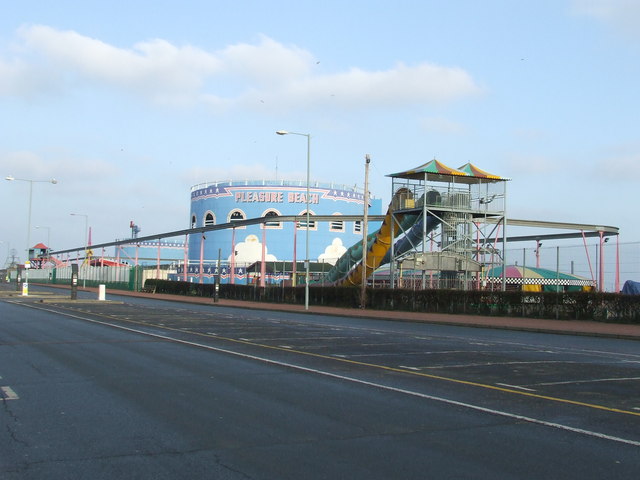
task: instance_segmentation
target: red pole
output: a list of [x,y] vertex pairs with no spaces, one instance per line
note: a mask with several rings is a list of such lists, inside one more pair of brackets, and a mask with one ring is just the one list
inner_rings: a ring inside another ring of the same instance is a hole
[[203,277],[204,271],[203,267],[204,253],[204,244],[205,236],[201,234],[200,254],[199,269],[200,267],[199,278],[199,283],[203,284]]
[[236,257],[235,248],[235,227],[233,227],[232,230],[232,236],[231,257],[231,278],[230,282],[231,284],[235,284],[235,255]]
[[260,286],[265,288],[266,265],[265,261],[266,257],[266,226],[264,223],[262,226],[262,238],[261,261],[260,285]]
[[582,231],[583,240],[584,244],[585,250],[587,257],[588,264],[590,271],[592,281],[595,283],[595,279],[592,266],[588,247],[586,241],[586,237],[584,233],[584,231]]
[[599,290],[602,291],[604,290],[604,255],[604,249],[603,232],[601,231],[599,232],[600,238],[600,257],[599,261],[600,265],[599,280]]
[[183,281],[187,282],[188,260],[188,238],[189,238],[188,234],[186,235],[185,236],[184,255],[183,276]]

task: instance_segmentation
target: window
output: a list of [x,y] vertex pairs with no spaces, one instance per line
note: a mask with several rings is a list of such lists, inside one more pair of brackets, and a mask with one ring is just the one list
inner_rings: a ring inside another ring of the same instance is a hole
[[[242,221],[246,219],[246,217],[245,213],[241,210],[236,209],[231,211],[228,218],[228,222],[230,223]],[[247,228],[243,226],[241,227],[237,227],[240,228]]]
[[[298,215],[303,218],[298,223],[298,228],[301,229],[306,229],[306,210],[302,212]],[[310,218],[309,221],[309,229],[312,230],[316,230],[316,222]],[[314,215],[313,211],[309,211],[309,215],[310,217]]]
[[[278,221],[268,221],[266,222],[265,223],[265,227],[268,228],[277,229],[281,229],[282,227],[282,223]],[[263,214],[264,217],[276,217],[280,215],[279,211],[273,210],[269,210],[264,213]]]
[[353,233],[358,234],[362,233],[362,221],[355,221],[354,224]]
[[[344,222],[340,220],[332,220],[329,226],[329,230],[332,232],[344,232]],[[342,215],[339,213],[334,213],[333,215],[337,216]]]
[[195,228],[197,226],[196,221],[196,216],[194,215],[192,215],[191,220],[191,228]]
[[210,212],[210,211],[206,213],[204,220],[204,226],[210,226],[215,225],[215,217],[212,212]]

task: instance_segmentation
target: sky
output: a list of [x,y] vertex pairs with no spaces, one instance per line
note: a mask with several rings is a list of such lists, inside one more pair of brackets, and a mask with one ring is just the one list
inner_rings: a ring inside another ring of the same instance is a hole
[[390,173],[414,167],[435,158],[454,168],[470,162],[492,173],[509,178],[507,215],[511,218],[599,224],[620,227],[621,241],[640,241],[640,228],[634,209],[640,171],[640,2],[633,0],[409,0],[237,1],[171,0],[0,1],[0,175],[35,181],[0,182],[0,257],[14,249],[23,258],[27,242],[29,198],[32,204],[30,245],[42,242],[59,251],[84,244],[85,224],[90,226],[94,245],[130,237],[130,220],[141,227],[140,237],[189,227],[190,188],[199,183],[235,179],[304,179],[306,175],[306,139],[301,136],[277,136],[276,129],[311,134],[311,180],[364,186],[364,154],[371,154],[370,191],[386,204],[391,196]]

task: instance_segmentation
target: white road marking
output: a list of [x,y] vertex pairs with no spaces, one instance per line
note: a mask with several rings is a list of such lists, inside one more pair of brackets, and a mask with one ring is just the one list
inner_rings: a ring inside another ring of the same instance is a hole
[[7,386],[2,386],[0,389],[3,395],[1,396],[0,397],[1,400],[15,400],[19,399],[19,396],[15,393],[11,387]]
[[22,304],[26,307],[49,312],[56,314],[111,327],[122,330],[168,341],[175,343],[186,345],[235,356],[260,362],[306,372],[385,390],[465,408],[485,413],[504,417],[557,429],[585,435],[591,437],[640,447],[640,441],[623,438],[578,428],[512,413],[454,400],[372,382],[365,380],[289,363],[217,347],[174,338],[154,333],[114,324],[64,312],[57,311],[32,305]]
[[336,340],[348,339],[353,337],[331,336],[299,337],[295,336],[293,337],[258,337],[244,338],[240,338],[240,340],[254,342],[261,342],[265,341],[270,342],[286,340],[302,340],[306,341],[323,340],[327,341]]
[[428,366],[422,367],[426,369],[444,368],[448,369],[455,368],[480,367],[484,366],[505,365],[515,365],[544,364],[551,364],[560,363],[564,364],[569,363],[576,363],[574,362],[552,361],[515,361],[511,362],[485,362],[464,364],[454,365],[449,365],[445,364]]
[[540,383],[534,384],[540,386],[547,386],[569,384],[573,384],[592,383],[603,382],[626,381],[640,380],[640,377],[629,377],[627,378],[610,378],[592,379],[574,380],[570,381],[552,382]]
[[520,386],[507,384],[503,383],[497,383],[495,384],[501,386],[505,387],[518,389],[528,391],[535,392],[536,390]]

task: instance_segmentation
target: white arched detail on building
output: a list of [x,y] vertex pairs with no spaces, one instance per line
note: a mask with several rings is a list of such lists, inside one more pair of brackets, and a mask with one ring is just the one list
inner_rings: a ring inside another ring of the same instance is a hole
[[203,221],[203,225],[206,226],[212,226],[216,224],[216,219],[215,214],[211,211],[210,210],[205,213]]

